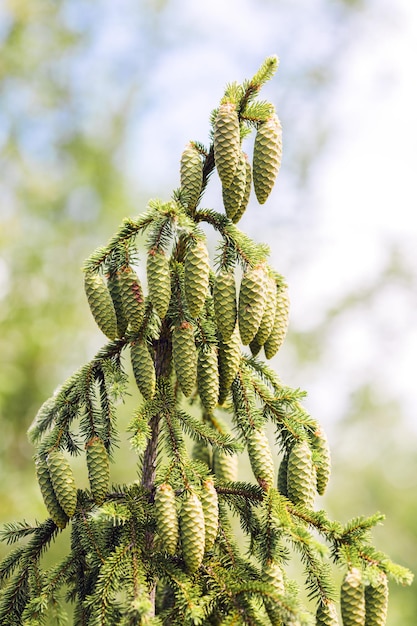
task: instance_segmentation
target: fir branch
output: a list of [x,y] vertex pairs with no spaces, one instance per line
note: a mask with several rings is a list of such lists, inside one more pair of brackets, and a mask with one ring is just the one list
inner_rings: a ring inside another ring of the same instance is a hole
[[[242,264],[244,269],[248,266],[253,267],[260,263],[265,262],[269,254],[269,247],[263,244],[255,244],[250,238],[237,228],[229,218],[225,215],[209,209],[201,209],[196,211],[194,217],[197,222],[203,221],[213,226],[222,236],[224,241],[222,246],[227,246],[229,250],[228,254],[231,255]],[[222,269],[222,255],[219,256],[217,260]]]
[[148,236],[147,243],[148,249],[162,249],[167,252],[175,232],[180,213],[178,204],[174,202],[162,205],[168,209],[164,212],[159,208],[160,214],[157,219],[154,220],[151,231]]
[[256,73],[250,80],[243,83],[244,94],[240,102],[239,111],[240,116],[244,112],[247,106],[257,95],[264,84],[273,77],[278,68],[279,62],[278,56],[274,55],[267,58]]
[[185,444],[182,433],[180,422],[176,413],[172,413],[168,410],[165,410],[162,414],[163,419],[161,431],[163,435],[163,441],[166,453],[170,457],[177,467],[181,468],[187,464],[188,458]]
[[42,406],[28,431],[29,440],[33,443],[38,443],[46,432],[53,426],[54,422],[58,425],[61,433],[67,432],[73,420],[80,415],[80,409],[84,406],[93,411],[91,400],[92,387],[94,383],[102,374],[103,364],[107,361],[120,364],[120,353],[130,340],[131,336],[126,336],[123,340],[119,339],[110,342],[101,348],[92,360],[73,373],[67,380]]
[[206,614],[205,606],[206,602],[202,598],[202,590],[201,586],[195,579],[188,576],[172,563],[165,562],[160,564],[163,568],[161,577],[161,581],[170,586],[173,592],[174,600],[174,605],[160,615],[164,623],[179,623],[177,620],[187,623],[201,623]]
[[252,387],[245,376],[241,369],[239,370],[232,384],[232,392],[234,411],[234,419],[236,424],[244,437],[247,437],[250,432],[254,429],[263,428],[265,420],[261,410],[256,407],[255,398]]
[[23,547],[18,547],[13,550],[7,555],[5,556],[0,565],[0,583],[1,583],[13,574],[14,570],[19,566],[21,561],[25,555],[25,546],[21,546]]
[[5,589],[3,590],[0,602],[0,623],[5,626],[13,626],[16,624],[21,624],[21,616],[29,600],[29,568],[25,568],[17,572],[10,581]]
[[120,588],[121,582],[131,575],[130,570],[130,553],[132,549],[130,544],[125,545],[123,544],[116,547],[100,569],[100,573],[96,583],[94,593],[86,598],[85,604],[91,611],[90,623],[95,626],[104,626],[108,624],[118,623],[114,620],[121,619],[122,615],[119,604],[116,601],[116,596]]
[[263,361],[253,356],[244,356],[242,360],[243,362],[243,366],[252,372],[257,377],[252,380],[259,380],[267,384],[274,392],[274,398],[278,394],[279,398],[285,389],[287,392],[291,391],[297,399],[305,396],[305,392],[301,392],[300,390],[293,390],[288,387],[285,387],[274,370]]
[[[39,525],[32,534],[31,539],[25,547],[15,550],[2,564],[0,572],[0,577],[4,579],[7,575],[8,577],[16,567],[20,566],[12,578],[3,592],[0,604],[0,624],[8,624],[20,623],[18,620],[22,614],[29,599],[29,576],[32,569],[48,546],[55,537],[59,530],[52,520],[49,519]],[[10,622],[6,621],[7,616],[11,619],[16,619],[16,622]]]
[[331,571],[329,565],[323,561],[321,552],[322,548],[313,538],[306,529],[299,525],[292,528],[290,535],[293,547],[300,553],[302,561],[306,567],[306,587],[309,591],[308,595],[310,599],[317,598],[322,601],[331,600],[335,601],[337,596],[336,590],[331,575]]
[[203,441],[220,449],[227,454],[233,454],[241,450],[241,446],[231,435],[214,430],[211,426],[207,425],[193,417],[184,411],[176,411],[175,418],[181,422],[185,431],[196,441]]
[[369,530],[381,522],[385,519],[385,515],[378,512],[369,517],[363,517],[363,516],[354,518],[347,523],[340,534],[336,539],[336,543],[343,544],[350,544],[357,541],[368,542],[370,538]]
[[299,505],[295,506],[290,500],[286,500],[286,509],[291,516],[297,520],[309,525],[323,535],[331,542],[343,532],[343,526],[338,522],[329,520],[325,511],[321,510],[317,511],[313,511]]
[[260,514],[260,531],[254,539],[254,552],[260,561],[264,564],[268,562],[278,562],[283,560],[284,554],[286,558],[289,554],[283,549],[281,541],[283,530],[287,524],[282,524],[282,514],[278,515],[279,505],[279,495],[278,491],[274,489],[270,489],[265,495]]
[[250,483],[240,482],[236,481],[225,484],[220,484],[216,483],[216,489],[219,495],[226,495],[237,496],[247,500],[252,500],[255,502],[262,502],[264,496],[264,492],[260,486]]
[[247,106],[242,112],[240,116],[242,121],[244,121],[254,127],[258,128],[260,124],[264,122],[270,118],[274,114],[275,110],[274,106],[270,103],[265,101],[258,101]]
[[32,525],[24,521],[20,522],[13,522],[4,524],[0,531],[0,541],[4,542],[10,545],[15,543],[26,537],[35,533],[38,529],[39,525]]
[[172,263],[171,274],[171,281],[172,287],[170,305],[169,303],[168,318],[174,322],[180,322],[185,320],[191,322],[193,321],[188,311],[184,290],[184,269],[183,264],[176,261]]

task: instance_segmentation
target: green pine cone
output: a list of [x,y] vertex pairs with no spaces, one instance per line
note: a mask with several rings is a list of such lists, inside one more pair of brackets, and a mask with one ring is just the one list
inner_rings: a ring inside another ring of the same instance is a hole
[[154,396],[156,385],[156,375],[153,360],[148,348],[146,341],[142,339],[130,344],[131,360],[133,372],[137,386],[143,397],[147,400],[151,400]]
[[206,350],[200,349],[198,354],[197,377],[199,395],[203,406],[210,412],[214,410],[217,405],[219,393],[218,351],[214,345],[208,345]]
[[249,345],[251,352],[254,357],[258,355],[262,348],[262,345],[259,344],[257,340],[256,335],[255,338],[251,341]]
[[219,513],[217,492],[214,486],[214,483],[212,479],[207,479],[203,484],[201,499],[204,514],[205,526],[205,552],[211,551],[214,546],[217,535],[218,529]]
[[169,263],[169,259],[161,248],[153,248],[148,251],[147,262],[147,278],[149,297],[154,309],[159,317],[163,319],[168,311],[171,295],[171,280]]
[[120,275],[120,288],[125,316],[132,330],[137,331],[141,327],[144,318],[145,302],[142,286],[135,272],[128,266],[126,266]]
[[61,506],[54,491],[48,467],[46,461],[39,458],[36,461],[36,473],[38,482],[45,505],[50,516],[57,527],[63,529],[67,524],[69,518]]
[[209,447],[201,440],[194,443],[192,450],[192,458],[197,461],[204,463],[210,468],[211,466],[211,457]]
[[116,271],[109,274],[107,284],[113,303],[116,314],[117,326],[117,333],[119,337],[123,337],[128,327],[128,320],[125,314],[121,290],[120,271]]
[[336,608],[335,604],[331,602],[327,604],[319,603],[316,614],[316,626],[339,626],[339,622]]
[[270,336],[274,326],[277,305],[276,298],[277,293],[275,279],[271,276],[267,276],[265,286],[265,308],[259,328],[253,341],[254,341],[256,345],[263,346]]
[[185,192],[188,202],[188,209],[192,210],[196,207],[202,187],[203,177],[203,164],[200,153],[196,148],[194,144],[189,142],[182,154],[180,164],[180,182],[182,190]]
[[205,544],[205,525],[203,507],[201,501],[194,492],[190,492],[182,504],[180,516],[180,531],[182,550],[187,571],[191,574],[195,573],[201,565],[204,556]]
[[323,495],[329,481],[331,470],[331,464],[330,451],[326,434],[324,432],[319,426],[312,436],[311,442],[313,451],[316,453],[315,463],[317,484],[316,483],[318,495]]
[[241,202],[238,209],[233,216],[232,221],[236,224],[241,218],[245,212],[249,202],[250,196],[252,177],[252,171],[247,154],[244,152],[245,164],[245,188]]
[[235,174],[229,187],[222,187],[222,192],[223,202],[227,217],[233,221],[236,214],[239,210],[244,197],[246,186],[246,163],[244,154],[241,151]]
[[276,589],[277,594],[282,595],[285,593],[285,589],[284,576],[282,568],[279,564],[273,561],[268,561],[264,566],[262,572],[262,581],[269,584]]
[[109,339],[114,340],[117,336],[117,323],[116,314],[110,293],[103,279],[98,274],[88,273],[85,276],[85,291],[91,312],[95,321],[100,329]]
[[[277,562],[269,561],[264,566],[262,572],[262,581],[272,586],[280,597],[285,594],[285,587],[283,571],[281,567]],[[282,622],[277,612],[276,604],[271,599],[267,598],[265,600],[265,606],[271,622],[274,626],[281,626]]]
[[233,482],[237,480],[238,472],[238,458],[236,454],[226,454],[221,451],[216,449],[213,455],[213,471],[218,481],[223,482]]
[[184,265],[184,284],[185,294],[189,312],[193,317],[197,317],[203,309],[208,292],[210,268],[209,257],[206,245],[203,240],[199,240],[193,245],[188,247],[185,254]]
[[272,189],[280,168],[282,155],[282,129],[278,116],[274,115],[258,127],[254,146],[253,161],[253,178],[255,193],[259,203],[262,204],[266,201]]
[[287,480],[288,468],[288,462],[289,454],[286,452],[283,457],[279,466],[277,481],[277,488],[280,494],[288,498]]
[[352,567],[346,574],[342,582],[340,599],[341,603],[341,610],[343,626],[365,626],[365,601],[364,588],[362,581],[361,573],[358,568]]
[[288,498],[295,504],[300,504],[308,508],[313,508],[316,490],[316,479],[315,470],[312,460],[312,452],[307,442],[303,441],[298,441],[292,448],[288,458],[287,477],[287,488]]
[[188,322],[184,321],[179,325],[174,328],[172,336],[172,350],[174,367],[179,386],[186,397],[189,397],[193,391],[196,384],[197,376],[197,349],[194,340],[194,331],[193,326]]
[[237,327],[236,327],[229,339],[224,342],[219,336],[219,404],[223,404],[226,399],[239,368],[241,359],[240,335]]
[[243,276],[240,288],[239,296],[238,313],[239,330],[241,339],[243,345],[248,345],[254,338],[259,328],[265,308],[265,297],[266,293],[265,286],[265,273],[263,267],[259,266],[247,271]]
[[369,585],[365,587],[365,611],[366,615],[365,620],[365,626],[385,626],[387,618],[388,606],[388,597],[389,593],[387,576],[382,572],[378,582],[375,586]]
[[265,358],[270,359],[277,353],[285,338],[288,329],[289,307],[289,300],[287,286],[283,282],[279,285],[277,285],[276,306],[274,325],[270,335],[264,344]]
[[266,491],[274,485],[274,464],[270,447],[266,434],[260,430],[254,429],[249,432],[247,439],[247,446],[249,458],[252,470],[260,486]]
[[229,187],[232,183],[238,165],[240,154],[240,132],[238,116],[235,104],[227,102],[220,105],[214,124],[214,150],[215,164],[223,187]]
[[237,305],[235,279],[233,271],[221,271],[216,277],[214,285],[214,289],[213,293],[215,316],[218,330],[223,340],[226,341],[230,338],[236,326],[237,314]]
[[47,457],[47,463],[51,481],[55,494],[60,505],[68,517],[72,517],[75,513],[77,502],[77,489],[75,483],[74,476],[70,464],[61,451],[57,450],[52,450]]
[[108,492],[110,473],[109,457],[103,442],[100,438],[94,437],[86,443],[86,457],[89,482],[94,501],[97,505],[101,505],[104,501]]
[[168,554],[173,555],[176,553],[179,536],[179,526],[177,510],[175,492],[169,484],[165,483],[156,488],[155,495],[155,515],[157,527],[157,531],[163,548]]

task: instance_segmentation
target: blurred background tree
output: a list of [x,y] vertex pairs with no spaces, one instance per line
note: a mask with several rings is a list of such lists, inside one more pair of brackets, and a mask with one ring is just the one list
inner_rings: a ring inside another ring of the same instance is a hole
[[[240,81],[253,72],[267,55],[278,53],[282,66],[265,96],[276,104],[284,126],[284,162],[279,181],[266,208],[252,203],[242,221],[242,229],[272,247],[272,263],[287,277],[292,296],[291,332],[274,365],[286,383],[308,390],[307,408],[326,427],[333,453],[333,479],[324,505],[340,519],[381,510],[388,516],[377,537],[394,559],[415,570],[417,562],[417,440],[413,373],[417,341],[414,319],[417,273],[415,255],[412,184],[416,125],[411,112],[417,109],[415,86],[409,77],[416,51],[416,10],[404,0],[395,4],[378,0],[316,0],[308,3],[264,0],[216,1],[207,6],[187,0],[121,0],[116,3],[106,0],[5,0],[0,7],[0,405],[0,521],[45,516],[25,432],[39,407],[57,385],[102,345],[83,294],[81,264],[94,248],[106,242],[124,216],[142,213],[150,196],[166,198],[179,183],[179,156],[188,139],[207,140],[208,115],[231,76]],[[406,589],[393,589],[388,624],[414,625],[417,612],[415,585]],[[133,480],[136,471],[125,461],[113,467],[115,480]],[[213,177],[209,198],[214,206],[220,205],[220,187]]]

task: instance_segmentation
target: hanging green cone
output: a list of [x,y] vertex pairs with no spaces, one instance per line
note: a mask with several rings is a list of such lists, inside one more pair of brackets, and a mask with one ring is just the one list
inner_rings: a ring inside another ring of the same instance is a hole
[[258,355],[262,348],[262,347],[258,342],[256,336],[255,337],[252,341],[251,341],[249,345],[251,352],[254,357]]
[[197,461],[204,463],[209,467],[211,467],[211,460],[210,451],[207,445],[202,441],[198,441],[194,443],[192,450],[192,458]]
[[201,501],[203,509],[205,524],[205,552],[212,550],[217,536],[219,515],[218,504],[218,496],[212,479],[208,479],[203,483],[201,495]]
[[365,588],[365,611],[366,615],[365,620],[365,626],[385,626],[387,618],[388,604],[388,597],[389,593],[387,576],[381,572],[378,583],[375,585],[367,585]]
[[267,276],[265,283],[265,308],[259,328],[253,341],[256,345],[263,346],[273,330],[277,305],[276,302],[276,292],[277,294],[275,279],[271,276]]
[[86,273],[84,283],[85,291],[91,312],[99,328],[111,341],[117,337],[117,323],[116,314],[110,293],[104,281],[98,274]]
[[259,328],[265,308],[265,273],[263,267],[259,266],[248,270],[243,276],[240,288],[239,296],[238,313],[239,330],[241,339],[243,345],[248,345],[254,338]]
[[207,247],[204,241],[200,239],[193,245],[188,247],[185,254],[184,265],[184,286],[188,309],[194,318],[199,316],[206,300],[209,285],[210,267],[210,262]]
[[238,116],[235,104],[227,102],[220,105],[214,124],[214,150],[215,164],[222,183],[223,187],[229,187],[232,183],[238,164],[240,153],[240,132]]
[[317,609],[316,616],[316,626],[339,626],[339,622],[337,614],[336,606],[332,601],[326,604],[320,603]]
[[175,493],[172,487],[168,483],[163,483],[155,490],[155,515],[157,527],[157,531],[164,550],[171,555],[175,555],[179,537],[179,527],[177,510]]
[[237,305],[235,279],[233,271],[221,271],[215,278],[213,297],[214,301],[215,316],[218,330],[223,340],[226,341],[230,338],[236,326],[237,314]]
[[346,574],[342,582],[340,599],[341,603],[341,610],[343,626],[365,626],[365,603],[364,588],[362,581],[361,573],[358,568],[352,567]]
[[245,212],[249,202],[250,196],[252,177],[252,173],[251,166],[247,154],[244,153],[245,163],[245,187],[242,199],[238,209],[233,216],[232,220],[236,225],[241,218]]
[[196,207],[202,187],[203,175],[203,163],[199,152],[193,143],[189,142],[182,154],[180,164],[180,182],[182,190],[184,191],[188,200],[188,209],[192,210]]
[[147,400],[151,400],[155,393],[156,381],[156,375],[153,360],[145,340],[142,339],[135,342],[130,345],[131,359],[132,367],[137,386],[143,397]]
[[89,482],[94,501],[97,505],[101,505],[104,501],[108,491],[110,473],[109,458],[103,442],[99,437],[94,437],[86,443],[86,457]]
[[[280,597],[285,594],[285,587],[283,571],[281,566],[277,563],[273,561],[269,561],[264,566],[262,572],[262,581],[272,586]],[[277,610],[276,605],[270,598],[265,598],[265,606],[271,622],[274,626],[283,626]]]
[[128,266],[126,266],[120,275],[120,289],[124,310],[125,316],[132,330],[137,331],[142,324],[144,316],[145,306],[145,301],[142,286],[135,272]]
[[206,349],[201,348],[198,354],[197,377],[199,395],[204,408],[208,411],[213,411],[217,405],[219,392],[218,352],[216,346],[207,344]]
[[315,463],[317,483],[317,491],[319,495],[323,495],[325,491],[330,478],[331,466],[330,451],[326,434],[324,432],[321,427],[318,427],[312,436],[311,442],[313,450],[315,453]]
[[121,290],[120,273],[118,270],[110,273],[107,280],[107,284],[113,303],[116,314],[117,326],[117,333],[119,337],[123,337],[128,327],[128,320],[125,314]]
[[147,277],[149,298],[158,316],[163,319],[168,311],[171,295],[171,282],[169,260],[164,251],[159,248],[153,248],[148,251],[147,262]]
[[274,464],[271,451],[268,440],[265,433],[262,430],[254,429],[249,432],[247,439],[247,446],[249,458],[252,470],[260,486],[266,491],[274,484]]
[[292,448],[288,458],[287,477],[287,491],[289,499],[295,504],[301,504],[308,508],[313,508],[316,490],[316,480],[315,469],[313,465],[311,449],[306,441],[298,441]]
[[222,194],[223,202],[227,217],[233,221],[234,221],[234,216],[239,212],[241,204],[243,200],[246,187],[246,163],[244,154],[241,151],[239,158],[235,174],[229,187],[222,186]]
[[172,350],[175,373],[181,390],[186,397],[189,397],[193,391],[196,384],[197,374],[197,349],[194,340],[194,330],[192,325],[188,321],[184,321],[179,325],[174,328],[172,336]]
[[38,482],[45,505],[50,516],[58,528],[64,529],[67,524],[69,518],[61,506],[54,491],[47,463],[43,459],[37,458],[36,463],[36,473]]
[[277,488],[281,495],[288,497],[287,482],[288,466],[288,462],[289,454],[286,452],[283,457],[280,464],[278,472],[277,483]]
[[240,335],[237,327],[236,327],[229,339],[224,343],[220,337],[219,340],[219,404],[223,404],[228,394],[238,371],[241,359]]
[[254,146],[253,161],[253,178],[255,193],[259,203],[262,204],[266,201],[272,189],[281,164],[282,152],[282,129],[278,116],[274,115],[258,127]]
[[51,481],[55,494],[60,505],[68,517],[72,517],[75,513],[77,502],[77,489],[75,483],[74,476],[70,464],[61,451],[57,450],[53,450],[48,454],[47,463]]
[[270,359],[277,353],[285,338],[288,329],[289,307],[289,298],[286,284],[282,282],[277,286],[276,303],[276,310],[275,314],[274,325],[270,335],[264,344],[265,358]]
[[262,572],[262,578],[263,582],[267,583],[274,587],[276,591],[279,595],[283,595],[285,593],[285,589],[284,576],[282,568],[278,563],[273,561],[268,561],[264,566]]
[[197,571],[201,564],[203,559],[205,546],[205,524],[202,503],[194,492],[190,492],[185,499],[181,508],[180,519],[180,531],[182,550],[187,571],[191,574]]
[[213,470],[217,479],[221,482],[233,482],[237,480],[238,470],[238,458],[236,454],[229,455],[224,453],[220,450],[216,449],[213,455]]

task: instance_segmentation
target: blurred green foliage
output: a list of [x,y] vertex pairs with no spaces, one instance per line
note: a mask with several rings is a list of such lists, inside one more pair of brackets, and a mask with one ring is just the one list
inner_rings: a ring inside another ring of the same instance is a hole
[[[25,433],[42,402],[73,370],[90,358],[101,343],[83,294],[81,264],[93,249],[106,242],[124,216],[140,213],[147,202],[147,181],[133,182],[125,166],[131,150],[131,133],[140,112],[154,104],[144,85],[160,53],[169,56],[172,43],[159,18],[174,3],[148,0],[139,6],[123,1],[123,10],[113,28],[114,11],[108,2],[86,3],[80,1],[8,0],[0,7],[0,168],[0,429],[0,522],[46,515],[34,476],[31,447]],[[381,548],[388,551],[393,559],[415,570],[417,562],[416,437],[406,419],[404,406],[375,385],[372,372],[359,384],[352,380],[344,418],[332,427],[333,480],[324,504],[339,520],[380,510],[387,513],[387,521],[379,532]],[[415,290],[415,278],[404,261],[385,271],[367,293],[356,292],[341,299],[337,306],[329,307],[323,319],[305,333],[294,329],[289,338],[288,369],[297,372],[297,381],[304,386],[303,371],[328,367],[331,338],[341,332],[349,315],[371,316],[372,304],[386,284],[396,280],[405,294]],[[311,94],[317,108],[312,107],[298,131],[303,134],[312,119],[310,139],[303,143],[296,138],[288,147],[288,177],[304,196],[310,164],[324,146],[329,129],[318,114],[327,90],[336,78],[336,63],[328,52],[319,64],[312,59],[310,67],[294,65],[284,79],[284,87],[290,92],[290,79],[298,76],[304,87],[283,104],[287,120],[300,113],[299,102]],[[414,625],[417,608],[415,584],[409,589],[393,590],[388,624]],[[366,2],[323,2],[320,11],[335,15],[344,26],[352,11],[363,12]],[[130,460],[117,463],[114,478],[133,479]],[[134,401],[132,397],[122,411],[127,420]],[[193,34],[181,32],[184,48]],[[167,183],[161,171],[161,186]],[[7,548],[0,545],[0,556]]]

